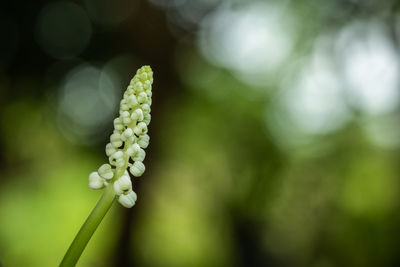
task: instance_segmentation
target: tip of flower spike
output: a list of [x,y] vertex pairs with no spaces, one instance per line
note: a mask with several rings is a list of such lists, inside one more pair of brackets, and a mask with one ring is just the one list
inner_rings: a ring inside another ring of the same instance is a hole
[[148,73],[152,72],[152,70],[150,66],[149,65],[146,65],[142,66],[142,67],[138,69],[137,74],[146,73],[144,72]]

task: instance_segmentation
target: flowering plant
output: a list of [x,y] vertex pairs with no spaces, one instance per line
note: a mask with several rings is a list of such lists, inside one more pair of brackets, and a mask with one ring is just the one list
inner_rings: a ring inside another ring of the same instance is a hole
[[147,133],[151,117],[150,113],[152,101],[152,94],[153,72],[149,66],[143,66],[137,72],[124,94],[120,104],[119,116],[114,121],[114,130],[110,137],[110,141],[106,146],[105,151],[110,162],[100,166],[96,172],[92,172],[89,176],[89,186],[93,189],[101,189],[105,188],[103,195],[79,231],[61,262],[60,266],[74,266],[82,253],[88,242],[115,199],[123,206],[127,208],[133,207],[137,199],[137,195],[132,188],[132,184],[129,172],[135,177],[139,177],[145,172],[145,165],[142,163],[146,155],[144,150],[149,144],[150,139]]

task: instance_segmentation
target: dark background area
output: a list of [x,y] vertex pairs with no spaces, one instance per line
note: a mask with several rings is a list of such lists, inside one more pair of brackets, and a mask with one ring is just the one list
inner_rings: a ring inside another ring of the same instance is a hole
[[89,173],[106,161],[104,147],[112,131],[112,122],[118,111],[119,100],[136,70],[143,65],[151,65],[154,72],[152,118],[149,134],[151,139],[146,158],[146,174],[133,182],[139,200],[131,210],[115,204],[91,240],[78,265],[89,266],[400,266],[399,222],[400,80],[399,42],[400,32],[399,1],[327,1],[305,0],[296,1],[174,0],[129,1],[86,0],[82,1],[2,1],[0,8],[0,266],[54,266],[58,264],[80,226],[102,193],[87,187]]

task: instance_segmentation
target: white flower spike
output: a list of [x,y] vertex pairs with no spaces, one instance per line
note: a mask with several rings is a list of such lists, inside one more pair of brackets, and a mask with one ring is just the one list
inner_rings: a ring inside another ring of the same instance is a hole
[[148,126],[151,119],[150,110],[151,112],[153,73],[149,66],[144,66],[139,69],[125,92],[120,104],[119,116],[113,122],[114,126],[114,130],[110,138],[110,143],[107,144],[105,150],[106,154],[109,158],[109,164],[105,164],[101,165],[97,172],[92,172],[89,176],[89,186],[93,189],[100,189],[109,186],[113,187],[118,200],[121,205],[127,208],[134,207],[137,198],[136,194],[132,189],[132,183],[127,168],[135,178],[144,174],[145,168],[143,161],[146,155],[144,150],[149,145]]

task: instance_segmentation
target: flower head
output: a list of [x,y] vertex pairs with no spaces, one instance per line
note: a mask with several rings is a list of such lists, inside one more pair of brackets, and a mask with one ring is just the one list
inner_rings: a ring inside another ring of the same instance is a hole
[[109,158],[109,164],[105,164],[101,165],[97,172],[92,172],[89,176],[89,186],[93,189],[100,189],[106,186],[113,186],[114,190],[121,205],[128,208],[134,205],[137,197],[135,192],[133,192],[131,179],[127,170],[135,177],[141,176],[145,170],[145,165],[142,163],[146,155],[144,149],[149,145],[148,127],[151,118],[150,114],[152,99],[151,101],[152,93],[153,73],[150,66],[143,66],[137,72],[124,94],[120,104],[119,116],[114,121],[114,130],[110,137],[110,143],[107,144],[105,150],[106,154]]

